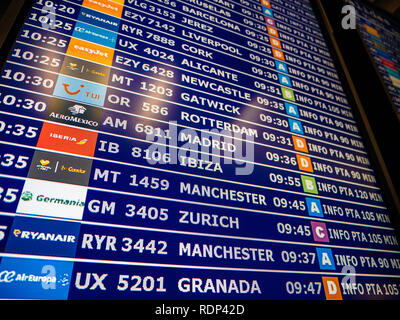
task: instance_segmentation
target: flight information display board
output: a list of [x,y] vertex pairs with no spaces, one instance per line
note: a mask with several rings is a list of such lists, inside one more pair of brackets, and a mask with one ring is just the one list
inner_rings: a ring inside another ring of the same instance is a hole
[[379,71],[389,93],[391,99],[396,109],[397,114],[400,120],[400,58],[400,24],[396,21],[385,15],[358,1],[352,1],[347,1],[356,8],[357,16],[357,26],[372,57],[375,64]]
[[0,211],[0,298],[9,299],[313,299],[395,299],[400,297],[400,250],[391,219],[357,125],[310,2],[301,0],[113,0],[37,0],[30,11],[0,74]]

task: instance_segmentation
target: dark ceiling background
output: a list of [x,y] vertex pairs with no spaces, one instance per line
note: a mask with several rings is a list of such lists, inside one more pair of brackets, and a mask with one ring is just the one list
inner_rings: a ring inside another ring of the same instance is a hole
[[372,4],[384,10],[393,15],[396,19],[400,21],[400,0],[364,0],[364,2],[367,2]]

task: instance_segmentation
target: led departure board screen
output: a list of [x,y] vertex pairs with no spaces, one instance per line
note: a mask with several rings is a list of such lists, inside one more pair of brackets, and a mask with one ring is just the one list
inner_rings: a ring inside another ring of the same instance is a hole
[[400,24],[396,21],[381,13],[357,1],[349,1],[350,4],[355,6],[357,13],[358,28],[361,34],[377,68],[386,86],[387,90],[396,109],[400,120],[400,59]]
[[384,199],[362,137],[312,7],[308,1],[290,0],[113,0],[37,0],[33,5],[9,54],[0,75],[0,171],[0,299],[194,299],[256,300],[279,299],[394,299],[400,297],[400,252],[390,212]]

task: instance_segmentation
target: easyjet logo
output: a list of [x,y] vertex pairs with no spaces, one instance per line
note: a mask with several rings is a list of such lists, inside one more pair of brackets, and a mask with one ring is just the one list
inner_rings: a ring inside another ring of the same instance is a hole
[[87,41],[72,37],[69,44],[67,51],[67,55],[73,56],[94,62],[106,65],[111,66],[114,54],[114,50],[110,48],[97,44],[92,43]]
[[116,3],[116,1],[104,0],[84,0],[82,6],[88,8],[110,15],[115,16],[113,17],[121,18],[122,12],[122,8],[123,8],[122,4]]

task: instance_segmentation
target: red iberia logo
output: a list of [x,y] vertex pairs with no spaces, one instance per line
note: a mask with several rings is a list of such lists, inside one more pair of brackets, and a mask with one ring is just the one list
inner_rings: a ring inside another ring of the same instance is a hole
[[83,129],[65,126],[49,123],[44,123],[38,140],[37,147],[42,148],[75,154],[89,156],[93,156],[97,139],[97,133]]

